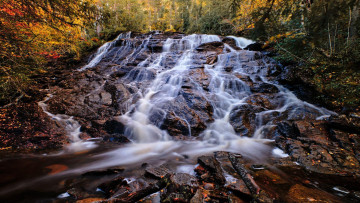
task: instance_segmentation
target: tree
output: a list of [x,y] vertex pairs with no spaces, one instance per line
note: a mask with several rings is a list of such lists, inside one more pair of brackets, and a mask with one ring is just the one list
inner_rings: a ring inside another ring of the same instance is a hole
[[78,54],[79,50],[76,45],[81,37],[81,28],[87,25],[92,18],[94,10],[93,9],[92,1],[88,0],[79,1],[75,0],[54,0],[50,1],[46,0],[35,0],[31,1],[23,0],[4,0],[0,2],[0,42],[3,46],[0,50],[0,87],[2,94],[0,94],[0,103],[8,102],[16,97],[24,95],[25,82],[29,80],[28,76],[38,67],[42,66],[45,62],[59,58],[61,55],[65,55],[73,53]]

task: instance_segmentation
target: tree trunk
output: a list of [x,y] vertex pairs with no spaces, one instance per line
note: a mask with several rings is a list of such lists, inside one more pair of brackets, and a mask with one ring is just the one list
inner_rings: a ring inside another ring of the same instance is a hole
[[357,27],[356,29],[358,22],[358,21],[360,10],[360,1],[358,0],[357,0],[352,9],[351,16],[350,29],[349,36],[350,38],[357,37],[358,33],[357,35]]

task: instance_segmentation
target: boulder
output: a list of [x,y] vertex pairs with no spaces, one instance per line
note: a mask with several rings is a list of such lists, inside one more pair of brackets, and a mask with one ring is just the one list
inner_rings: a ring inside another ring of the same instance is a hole
[[256,42],[252,44],[251,44],[244,48],[245,50],[254,51],[264,51],[264,47],[263,49],[264,44],[262,43]]
[[247,104],[243,105],[240,105],[236,107],[231,111],[230,116],[230,123],[234,128],[234,129],[237,133],[241,133],[242,135],[251,136],[254,132],[256,127],[256,123],[255,121],[256,117],[256,113],[258,113],[264,111],[264,108]]
[[219,42],[215,41],[216,42],[211,42],[202,44],[197,47],[196,50],[200,52],[205,52],[214,51],[219,54],[220,53],[222,52],[224,48],[224,44],[223,42]]

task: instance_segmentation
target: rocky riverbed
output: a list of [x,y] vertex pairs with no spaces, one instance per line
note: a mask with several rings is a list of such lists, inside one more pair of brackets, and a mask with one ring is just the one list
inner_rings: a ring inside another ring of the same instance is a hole
[[[24,106],[1,109],[3,115],[12,115],[14,119],[1,122],[1,136],[6,142],[2,142],[2,149],[18,146],[22,149],[28,148],[48,150],[65,146],[65,152],[61,156],[83,158],[94,155],[97,160],[90,160],[91,164],[73,165],[69,163],[61,163],[38,166],[43,171],[35,176],[55,176],[56,189],[42,193],[28,194],[31,184],[17,190],[9,190],[9,185],[13,186],[12,180],[3,180],[0,195],[10,201],[38,200],[92,202],[96,201],[105,202],[252,202],[347,202],[360,200],[359,170],[360,160],[360,116],[354,112],[342,115],[298,99],[294,93],[285,88],[293,85],[300,98],[306,99],[307,90],[296,88],[299,78],[294,77],[293,71],[282,66],[261,52],[247,46],[253,42],[242,38],[207,35],[186,35],[179,33],[153,33],[144,34],[126,33],[101,48],[89,59],[89,63],[75,70],[55,70],[52,75],[42,79],[44,85],[39,103],[30,102]],[[3,177],[7,174],[6,164],[16,163],[21,168],[21,161],[17,162],[6,154],[1,163]],[[25,199],[14,195],[26,193]],[[10,127],[19,117],[18,125]],[[103,150],[96,152],[96,145]],[[34,162],[42,162],[37,157]]]

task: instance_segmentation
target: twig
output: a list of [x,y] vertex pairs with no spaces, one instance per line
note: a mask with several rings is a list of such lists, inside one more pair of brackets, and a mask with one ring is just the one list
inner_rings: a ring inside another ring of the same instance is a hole
[[9,107],[18,103],[20,99],[21,99],[25,96],[24,95],[22,92],[21,95],[15,99],[15,101],[0,107],[0,109],[8,108]]
[[334,40],[333,53],[336,54],[336,38],[338,27],[338,25],[336,24],[334,36]]
[[330,54],[330,58],[332,54],[332,48],[331,37],[330,28],[330,24],[328,21],[328,34],[329,40]]
[[[349,18],[348,29],[347,44],[347,48],[349,44],[350,33],[350,30],[352,18],[352,12],[350,6],[349,8]],[[346,51],[347,53],[347,50]]]

